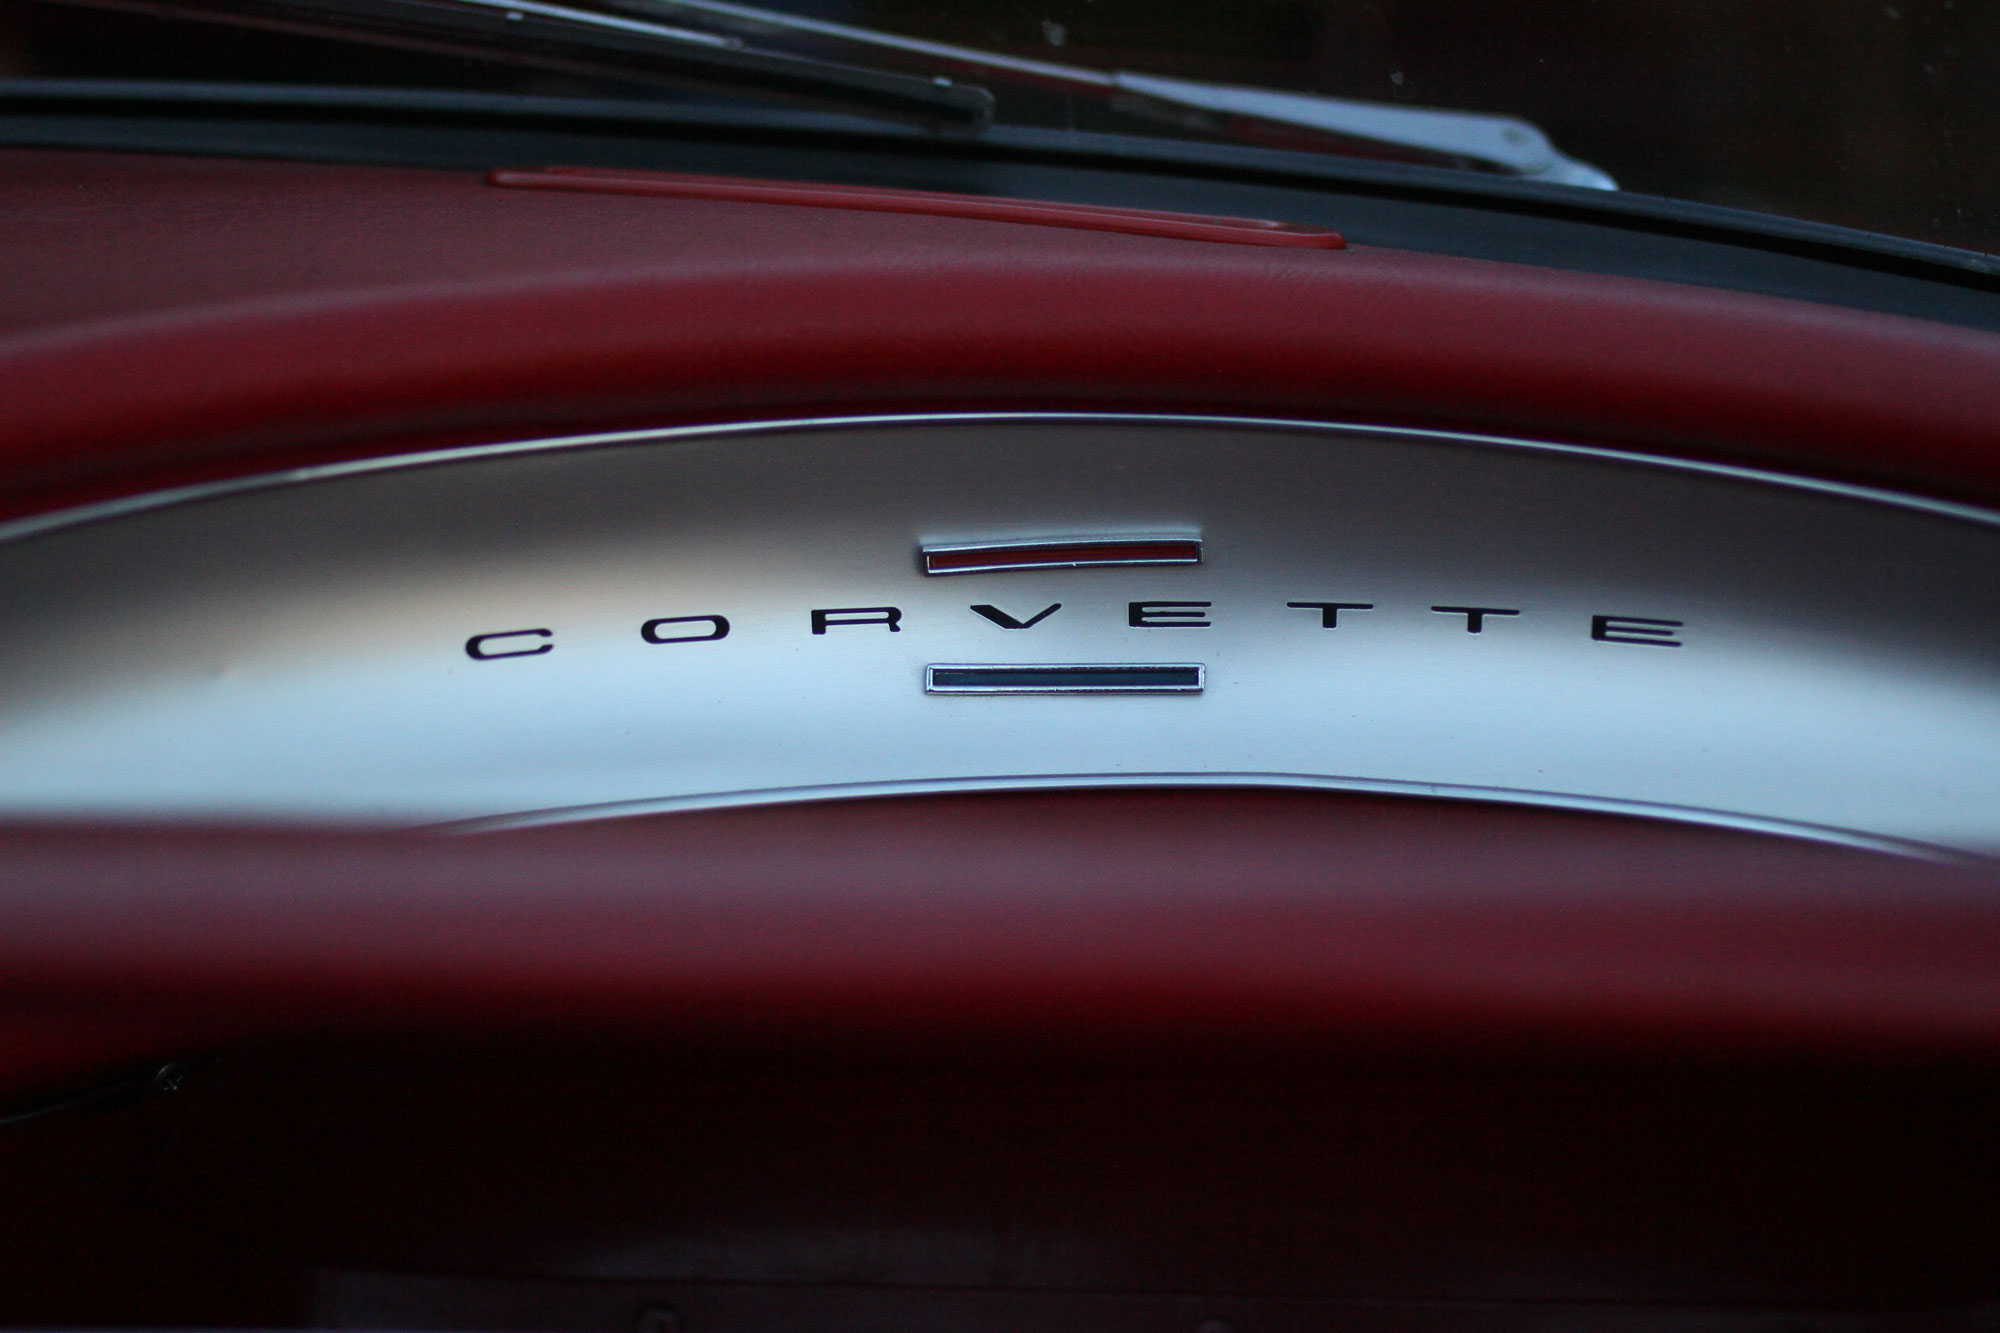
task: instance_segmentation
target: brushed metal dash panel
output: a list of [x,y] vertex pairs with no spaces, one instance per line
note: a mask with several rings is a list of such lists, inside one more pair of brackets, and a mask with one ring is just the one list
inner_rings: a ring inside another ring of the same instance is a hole
[[[1839,489],[1524,442],[1293,423],[1068,417],[868,420],[502,445],[391,467],[343,468],[50,516],[0,542],[0,816],[352,820],[417,825],[855,793],[1066,784],[1266,783],[1449,795],[1630,811],[1865,842],[2000,854],[2000,529],[1991,516]],[[918,688],[927,666],[1202,663],[1199,697],[951,699]],[[1201,564],[1017,570],[994,580],[926,577],[915,551],[1076,533],[1106,539],[1199,533]]]

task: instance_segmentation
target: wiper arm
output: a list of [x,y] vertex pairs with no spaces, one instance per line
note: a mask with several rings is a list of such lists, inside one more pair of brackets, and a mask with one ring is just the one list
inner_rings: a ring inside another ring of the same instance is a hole
[[[760,94],[945,129],[978,131],[993,121],[994,97],[981,85],[873,67],[879,59],[919,59],[957,74],[1070,93],[1111,109],[1228,140],[1268,145],[1275,131],[1294,138],[1303,132],[1319,150],[1471,168],[1526,179],[1603,189],[1617,188],[1605,172],[1559,152],[1538,127],[1514,116],[1410,107],[1107,70],[1022,58],[720,0],[599,0],[618,13],[535,0],[51,0],[64,3],[426,51],[593,77],[741,94]],[[849,63],[761,48],[751,42],[774,37],[818,41],[859,53],[867,63]]]
[[1332,152],[1366,153],[1371,145],[1410,160],[1465,167],[1531,180],[1601,189],[1617,189],[1615,181],[1600,169],[1559,152],[1539,127],[1521,118],[1497,114],[1420,108],[1098,69],[1001,54],[723,0],[598,0],[622,12],[694,23],[745,36],[815,41],[861,53],[854,58],[915,58],[937,68],[997,83],[1002,79],[1047,90],[1061,90],[1152,121],[1188,125],[1220,138],[1264,144],[1279,130],[1317,135]]
[[54,0],[61,3],[444,54],[586,76],[742,95],[763,94],[847,112],[915,122],[931,128],[977,131],[991,122],[994,98],[984,87],[758,49],[739,37],[537,0]]
[[1185,108],[1261,121],[1460,158],[1487,169],[1545,182],[1615,190],[1616,182],[1603,170],[1560,153],[1540,128],[1523,119],[1496,114],[1440,110],[1200,82],[1120,71],[1112,75],[1119,89],[1160,104],[1163,109]]

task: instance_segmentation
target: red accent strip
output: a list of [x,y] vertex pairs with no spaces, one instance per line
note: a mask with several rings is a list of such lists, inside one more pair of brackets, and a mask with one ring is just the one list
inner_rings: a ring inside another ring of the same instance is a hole
[[1141,564],[1192,564],[1200,562],[1200,543],[1194,540],[1009,546],[978,550],[924,552],[926,573],[935,574],[1029,568],[1057,568],[1102,565]]
[[1240,244],[1341,250],[1347,244],[1337,231],[1305,224],[887,188],[759,180],[653,172],[553,166],[528,169],[503,169],[490,172],[486,182],[497,187],[720,200],[933,215]]

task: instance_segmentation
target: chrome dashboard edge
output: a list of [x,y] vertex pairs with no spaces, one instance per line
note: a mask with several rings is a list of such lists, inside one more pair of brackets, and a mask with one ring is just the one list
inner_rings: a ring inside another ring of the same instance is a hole
[[425,826],[425,832],[460,835],[514,831],[662,814],[773,805],[839,802],[880,798],[1030,791],[1177,790],[1216,788],[1385,796],[1526,807],[1629,817],[1786,838],[1943,864],[1985,864],[2000,856],[1810,824],[1695,808],[1504,788],[1482,789],[1441,784],[1288,773],[1204,773],[1195,778],[1179,773],[1080,773],[996,775],[810,788],[749,790],[534,811]]
[[522,454],[773,433],[879,426],[973,423],[1081,423],[1191,425],[1293,430],[1373,438],[1392,438],[1592,458],[1790,488],[2000,527],[2000,509],[1858,484],[1727,463],[1509,435],[1327,420],[1202,414],[1107,412],[994,411],[949,413],[871,414],[708,423],[491,442],[300,466],[182,485],[0,521],[0,543],[157,509],[267,489],[369,474]]

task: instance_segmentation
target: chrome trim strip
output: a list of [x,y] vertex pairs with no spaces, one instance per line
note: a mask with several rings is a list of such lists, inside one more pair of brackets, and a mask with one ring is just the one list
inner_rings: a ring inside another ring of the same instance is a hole
[[[1111,535],[923,545],[919,548],[921,570],[928,576],[938,577],[1018,570],[1183,565],[1199,565],[1202,560],[1202,542],[1198,533]],[[1129,547],[1170,546],[1189,548],[1189,555],[1092,556],[1088,553],[1105,548]],[[1018,553],[1020,558],[1009,560],[997,559],[972,566],[937,568],[936,556]],[[1063,558],[1063,552],[1072,553],[1073,558]]]
[[709,424],[492,443],[300,467],[171,488],[56,510],[0,523],[0,544],[143,512],[254,491],[358,475],[520,454],[792,431],[857,427],[970,423],[1031,423],[1196,425],[1283,430],[1431,442],[1562,455],[1707,475],[1919,512],[1999,528],[2000,510],[1862,485],[1767,471],[1738,465],[1657,456],[1601,447],[1459,431],[1278,418],[1158,413],[986,412],[886,414]]
[[1753,833],[1781,836],[1946,864],[1991,864],[1997,858],[1921,842],[1867,834],[1839,828],[1699,808],[1529,790],[1289,773],[1086,773],[1028,774],[880,782],[793,788],[755,789],[546,809],[422,826],[423,831],[451,834],[485,833],[681,811],[911,795],[1065,789],[1256,788],[1360,793],[1473,801],[1641,817]]
[[1068,664],[933,664],[925,667],[925,693],[939,695],[1162,694],[1198,694],[1205,688],[1205,665],[1196,663],[1076,663]]

